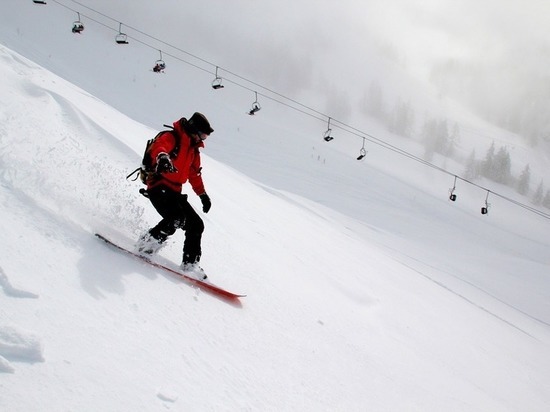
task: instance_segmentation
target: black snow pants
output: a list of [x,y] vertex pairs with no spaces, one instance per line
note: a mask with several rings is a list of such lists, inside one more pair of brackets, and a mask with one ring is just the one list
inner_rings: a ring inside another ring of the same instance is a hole
[[201,218],[187,200],[187,195],[176,192],[164,186],[160,186],[151,189],[146,192],[149,199],[157,211],[163,218],[158,224],[149,231],[151,235],[161,243],[165,241],[168,237],[175,233],[176,229],[182,229],[185,233],[182,263],[195,263],[200,261],[201,253],[201,240],[204,229],[204,224]]

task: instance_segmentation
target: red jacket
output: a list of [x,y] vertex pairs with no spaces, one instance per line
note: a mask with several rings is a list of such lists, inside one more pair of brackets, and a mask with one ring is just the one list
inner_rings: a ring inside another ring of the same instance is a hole
[[174,132],[165,132],[156,139],[150,148],[150,152],[154,168],[156,167],[157,157],[160,153],[165,153],[170,154],[176,145],[176,137],[180,139],[180,146],[179,151],[176,157],[171,159],[173,164],[176,169],[175,173],[164,172],[152,178],[147,181],[147,188],[150,189],[162,185],[166,186],[175,191],[181,192],[183,184],[188,181],[196,194],[200,196],[205,193],[205,190],[201,174],[200,148],[205,147],[202,141],[195,143],[192,137],[185,132],[180,122],[173,122]]

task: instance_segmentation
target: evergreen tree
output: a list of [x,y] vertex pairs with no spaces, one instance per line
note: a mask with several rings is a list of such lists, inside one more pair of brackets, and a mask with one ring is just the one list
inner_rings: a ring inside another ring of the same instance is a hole
[[450,134],[449,139],[446,155],[450,157],[454,154],[456,148],[460,141],[460,129],[459,124],[455,122],[453,126],[452,130]]
[[493,179],[493,166],[495,155],[495,145],[494,140],[487,152],[485,158],[481,164],[481,169],[480,171],[483,176],[488,178]]
[[542,179],[533,197],[533,203],[536,205],[541,205],[543,201],[543,197],[544,189],[543,182]]
[[545,208],[549,208],[550,210],[550,190],[547,190],[545,195],[542,201],[542,204]]
[[437,120],[433,119],[426,119],[422,129],[422,138],[424,142],[426,153],[425,157],[431,159],[434,153],[438,153],[446,156],[450,156],[454,149],[454,139],[458,139],[458,130],[453,127],[453,131],[450,135],[446,119]]
[[530,167],[528,163],[523,170],[518,180],[516,189],[519,194],[524,195],[528,194],[529,190],[530,182]]
[[506,147],[501,147],[497,153],[494,158],[492,175],[494,180],[499,183],[506,184],[510,183],[511,179],[511,159],[508,151]]
[[407,137],[411,137],[414,123],[414,112],[409,102],[403,102],[400,98],[390,115],[389,124],[389,130],[394,133]]
[[466,168],[464,174],[465,172],[465,178],[469,180],[473,180],[478,178],[480,174],[478,162],[476,159],[475,149],[474,148],[471,152],[467,162]]

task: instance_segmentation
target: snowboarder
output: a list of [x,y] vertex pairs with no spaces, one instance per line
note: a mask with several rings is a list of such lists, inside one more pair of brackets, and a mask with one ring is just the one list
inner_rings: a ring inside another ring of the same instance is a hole
[[183,229],[185,236],[181,268],[183,272],[200,280],[206,279],[206,275],[199,265],[201,254],[201,239],[204,228],[203,220],[188,202],[187,195],[181,193],[183,184],[189,182],[193,190],[201,200],[203,212],[207,213],[211,207],[211,201],[205,190],[201,174],[201,165],[199,149],[204,147],[204,141],[213,131],[207,119],[203,114],[195,112],[189,120],[183,118],[173,123],[173,130],[159,134],[148,149],[155,173],[149,175],[146,181],[147,189],[142,191],[162,217],[160,222],[141,236],[137,245],[138,254],[151,255],[157,252],[165,243],[168,237],[175,233],[176,229]]

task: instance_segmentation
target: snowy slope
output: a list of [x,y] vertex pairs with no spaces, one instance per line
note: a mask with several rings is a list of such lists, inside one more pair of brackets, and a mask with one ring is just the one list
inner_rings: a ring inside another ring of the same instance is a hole
[[[79,88],[46,71],[11,50],[0,47],[0,229],[0,279],[3,290],[0,311],[0,407],[4,410],[357,410],[544,410],[550,401],[549,298],[547,221],[493,198],[489,216],[478,214],[485,194],[464,186],[455,205],[445,200],[449,179],[401,159],[397,160],[381,150],[370,149],[368,162],[354,162],[347,153],[322,146],[306,136],[304,123],[282,112],[250,121],[231,99],[222,101],[196,94],[217,129],[205,149],[204,174],[214,206],[206,218],[204,266],[215,282],[247,295],[239,309],[106,248],[91,235],[99,230],[129,244],[158,217],[138,191],[139,185],[123,179],[137,165],[144,142],[156,131],[135,122]],[[178,263],[182,241],[180,233],[163,252],[164,258]],[[188,115],[195,109],[188,103],[168,116]],[[226,164],[230,155],[245,175]],[[98,74],[88,71],[88,81],[100,84]],[[133,99],[123,88],[118,99]],[[26,51],[28,42],[16,41]],[[49,51],[37,49],[38,57]],[[135,80],[146,85],[146,77]]]
[[[240,310],[199,292],[175,279],[108,249],[91,235],[95,229],[116,234],[120,240],[130,239],[156,219],[133,185],[122,178],[139,157],[116,130],[109,132],[106,124],[145,135],[151,133],[92,97],[2,47],[2,202],[1,209],[4,291],[0,339],[5,374],[2,378],[3,402],[7,410],[87,410],[154,410],[166,407],[176,410],[444,410],[542,410],[548,401],[548,327],[514,311],[487,309],[494,304],[487,296],[465,297],[400,264],[376,245],[357,234],[347,218],[304,199],[262,186],[206,156],[204,165],[216,208],[206,217],[205,266],[218,283],[249,294]],[[163,253],[173,261],[179,259],[179,238]],[[8,282],[20,292],[9,292]]]

